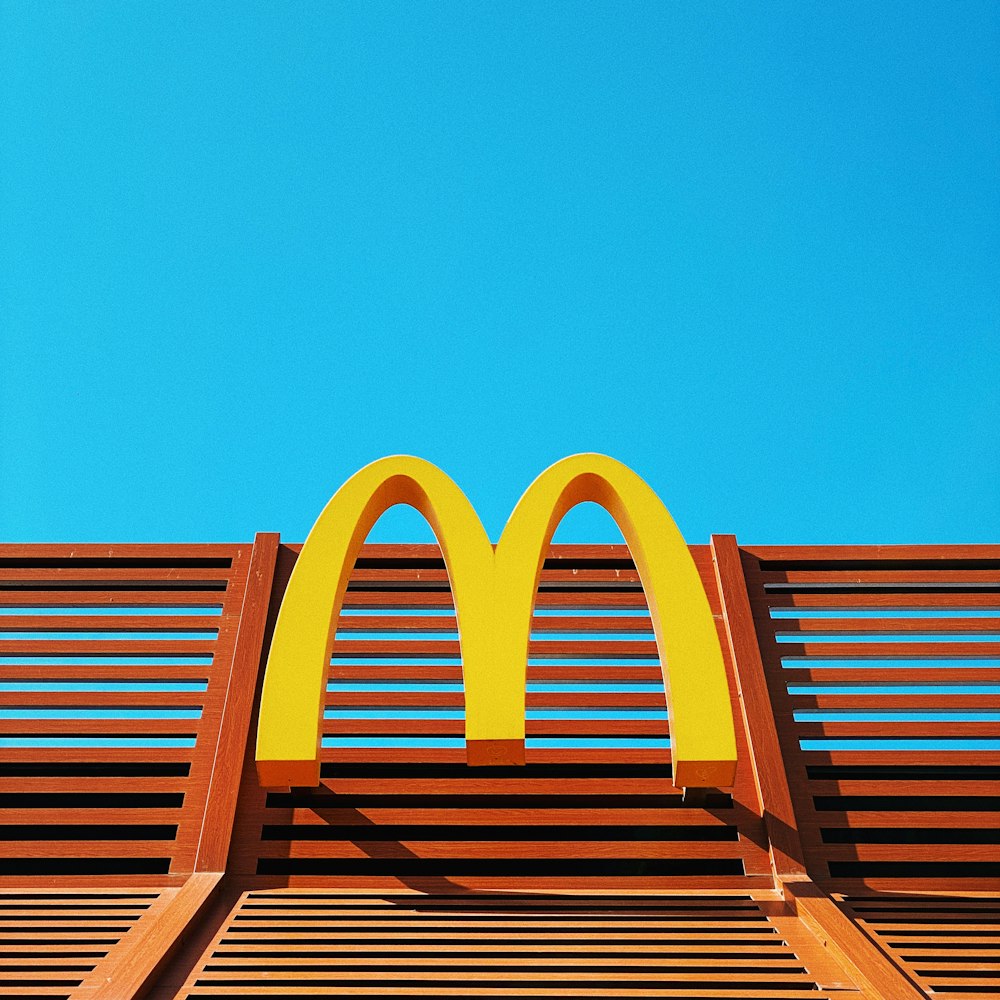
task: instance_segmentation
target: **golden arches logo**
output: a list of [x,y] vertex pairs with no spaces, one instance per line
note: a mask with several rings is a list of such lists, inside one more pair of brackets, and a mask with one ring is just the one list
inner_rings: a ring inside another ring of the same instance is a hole
[[258,777],[264,787],[318,785],[321,724],[334,635],[354,561],[373,525],[388,508],[398,504],[412,505],[428,520],[441,547],[453,594],[465,687],[467,762],[471,765],[524,763],[526,674],[533,605],[546,551],[564,514],[581,502],[595,501],[616,520],[631,553],[645,593],[664,676],[670,726],[674,784],[680,787],[731,787],[735,775],[736,745],[728,686],[717,634],[705,591],[684,539],[654,491],[628,467],[606,456],[581,453],[553,464],[530,485],[514,510],[494,551],[474,508],[452,479],[432,464],[411,456],[384,457],[360,470],[339,489],[321,513],[302,548],[280,608],[264,677],[256,749]]

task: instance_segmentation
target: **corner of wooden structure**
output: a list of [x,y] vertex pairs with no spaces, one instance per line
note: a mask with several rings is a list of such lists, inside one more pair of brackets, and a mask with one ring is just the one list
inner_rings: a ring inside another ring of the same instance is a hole
[[748,593],[740,548],[734,535],[712,535],[711,548],[722,609],[722,617],[732,661],[758,799],[767,832],[774,886],[782,895],[790,917],[799,921],[833,961],[826,966],[827,988],[843,989],[846,984],[837,971],[842,969],[870,1000],[925,1000],[925,993],[840,909],[830,895],[808,875],[799,831]]
[[880,1000],[926,1000],[926,993],[912,981],[904,970],[899,966],[844,912],[824,889],[807,877],[781,879],[781,887],[785,900],[793,914],[850,974],[867,995]]
[[734,535],[711,535],[711,549],[721,604],[723,622],[731,656],[744,725],[751,767],[768,838],[772,871],[777,889],[781,877],[806,875],[804,856],[772,705],[754,623],[739,546]]
[[223,877],[223,872],[199,872],[191,875],[181,888],[164,890],[134,926],[81,983],[73,993],[73,1000],[131,1000],[142,996],[153,984],[158,974],[173,955],[187,933],[193,928],[220,885]]

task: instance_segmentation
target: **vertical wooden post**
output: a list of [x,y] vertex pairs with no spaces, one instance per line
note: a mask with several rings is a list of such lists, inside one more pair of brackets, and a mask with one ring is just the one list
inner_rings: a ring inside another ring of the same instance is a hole
[[740,550],[734,535],[712,535],[711,545],[727,634],[738,687],[752,768],[769,840],[771,863],[777,889],[781,890],[790,909],[869,996],[885,1000],[917,1000],[925,995],[900,970],[808,875],[772,705],[748,595]]
[[280,538],[279,533],[257,533],[254,541],[216,752],[195,866],[196,872],[225,871],[232,832],[253,704],[256,680],[260,665],[270,597]]
[[769,840],[772,870],[778,887],[782,876],[800,876],[805,874],[803,853],[773,712],[745,582],[740,551],[734,535],[712,535],[711,545],[725,624],[742,710],[752,768]]

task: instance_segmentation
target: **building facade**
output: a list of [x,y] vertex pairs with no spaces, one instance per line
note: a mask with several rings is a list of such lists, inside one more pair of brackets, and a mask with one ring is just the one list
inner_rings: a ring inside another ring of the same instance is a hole
[[449,573],[437,545],[364,546],[347,580],[324,698],[318,785],[262,788],[254,759],[261,688],[279,607],[301,547],[262,533],[249,543],[215,545],[8,545],[0,547],[2,750],[0,754],[0,996],[102,1000],[294,996],[501,996],[979,998],[1000,994],[1000,546],[742,546],[729,534],[690,548],[721,647],[737,744],[733,787],[675,787],[667,690],[642,581],[626,546],[551,546],[538,577],[528,652],[524,764],[467,760],[462,659]]

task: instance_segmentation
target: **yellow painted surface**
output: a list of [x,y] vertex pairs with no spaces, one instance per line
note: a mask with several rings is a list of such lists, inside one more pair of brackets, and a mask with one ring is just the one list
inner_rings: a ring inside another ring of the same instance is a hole
[[736,747],[728,690],[720,647],[706,596],[687,546],[663,504],[649,486],[626,466],[606,456],[587,454],[564,459],[540,474],[517,504],[494,552],[469,501],[451,479],[430,463],[409,456],[388,457],[363,468],[334,495],[310,532],[294,570],[281,607],[265,674],[257,744],[258,773],[265,786],[314,785],[319,781],[318,751],[329,661],[340,608],[357,553],[375,521],[388,508],[399,503],[411,504],[427,518],[441,546],[453,592],[462,655],[466,709],[466,740],[488,746],[524,746],[527,655],[533,605],[542,566],[553,533],[568,510],[585,500],[599,503],[615,518],[631,551],[645,591],[664,674],[670,720],[675,785],[683,787],[730,787],[735,773]]
[[321,513],[302,547],[281,605],[268,658],[262,694],[256,753],[259,778],[264,786],[315,785],[319,783],[319,748],[329,663],[340,610],[356,557],[367,535],[382,513],[398,503],[413,506],[428,520],[442,548],[452,586],[465,671],[483,677],[489,670],[479,664],[490,656],[493,555],[487,535],[470,503],[452,479],[430,463],[408,455],[381,459],[360,470],[339,489]]

